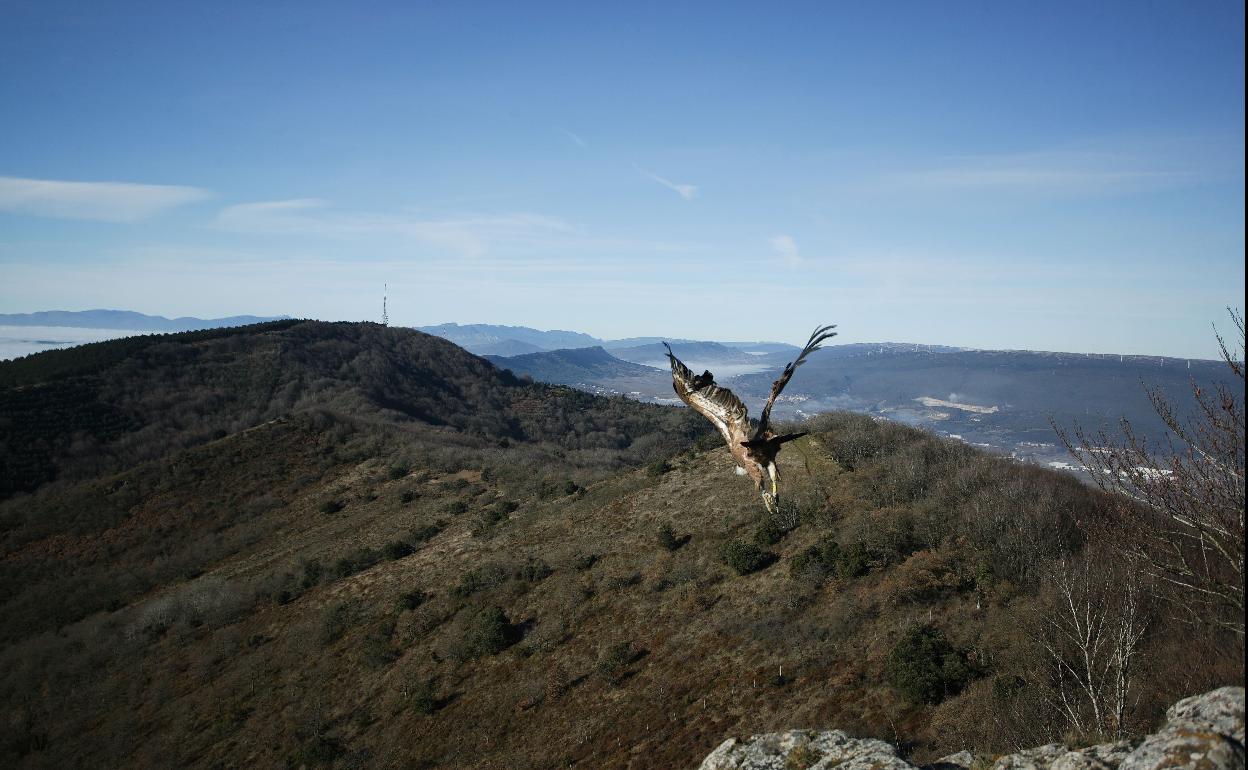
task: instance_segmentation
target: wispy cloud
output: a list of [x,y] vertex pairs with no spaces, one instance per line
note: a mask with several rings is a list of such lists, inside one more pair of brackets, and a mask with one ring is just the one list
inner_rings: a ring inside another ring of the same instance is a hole
[[574,132],[560,126],[555,126],[555,129],[563,134],[578,146],[583,148],[587,146],[586,141],[581,136]]
[[324,234],[322,224],[319,220],[319,212],[327,207],[327,203],[321,199],[304,198],[273,201],[266,201],[232,205],[221,210],[217,220],[218,224],[228,229],[241,231],[286,234],[304,231],[311,225],[319,234]]
[[797,244],[792,236],[785,234],[779,234],[771,238],[771,245],[776,254],[790,267],[796,267],[802,263],[802,259]]
[[676,192],[685,200],[690,200],[698,196],[699,190],[697,185],[681,184],[675,183],[642,168],[636,164],[632,166],[642,175]]
[[218,217],[218,224],[227,229],[252,233],[347,238],[375,236],[400,236],[447,248],[465,257],[478,257],[487,253],[493,242],[539,242],[552,236],[576,234],[576,228],[560,218],[528,213],[513,213],[497,215],[470,215],[432,220],[405,212],[347,212],[335,210],[324,200],[307,198],[239,204],[222,209]]
[[0,176],[0,211],[44,217],[120,222],[132,222],[146,219],[165,210],[209,197],[209,191],[194,187],[113,182],[88,182],[32,179]]
[[1033,192],[1055,194],[1095,194],[1133,192],[1170,187],[1195,181],[1200,176],[1193,171],[1160,167],[1156,161],[1146,161],[1133,156],[1108,152],[1054,152],[969,156],[954,158],[928,168],[885,175],[884,182],[887,187],[934,191],[968,191]]

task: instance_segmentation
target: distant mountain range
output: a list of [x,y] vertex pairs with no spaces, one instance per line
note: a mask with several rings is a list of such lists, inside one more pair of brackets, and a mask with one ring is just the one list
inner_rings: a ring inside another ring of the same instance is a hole
[[584,333],[559,330],[544,331],[522,326],[506,326],[482,324],[459,325],[453,322],[434,326],[416,327],[420,331],[446,339],[477,355],[516,355],[546,350],[584,348],[601,345],[603,341]]
[[[1097,426],[1126,418],[1144,435],[1162,436],[1164,428],[1148,400],[1146,388],[1164,390],[1182,414],[1192,408],[1191,382],[1208,385],[1226,382],[1226,368],[1221,362],[1141,356],[1091,355],[1029,351],[989,351],[940,346],[884,342],[828,346],[811,357],[786,390],[773,412],[778,418],[799,419],[838,408],[866,413],[925,427],[981,446],[1046,462],[1061,462],[1067,459],[1050,424]],[[516,375],[602,394],[623,394],[640,401],[676,404],[661,338],[644,336],[605,341],[581,332],[483,324],[449,324],[422,327],[420,331],[444,338]],[[697,372],[709,368],[721,384],[733,389],[757,415],[779,370],[797,354],[797,346],[772,342],[723,342],[668,338],[676,355]],[[267,320],[256,316],[171,319],[126,311],[96,310],[0,315],[0,326],[55,326],[160,332],[239,326]]]
[[584,333],[564,330],[540,330],[528,327],[481,324],[463,325],[448,323],[434,326],[415,327],[420,331],[446,339],[477,355],[488,356],[515,356],[546,351],[601,347],[617,359],[639,363],[652,363],[666,360],[661,342],[672,344],[678,355],[690,359],[730,363],[755,361],[745,353],[771,353],[794,354],[800,349],[796,346],[773,342],[756,342],[724,343],[676,338],[650,337],[636,337],[613,340],[600,339]]
[[[1050,422],[1068,428],[1077,423],[1093,430],[1104,424],[1113,429],[1125,417],[1141,435],[1161,437],[1166,431],[1149,400],[1147,389],[1163,391],[1182,415],[1195,408],[1190,385],[1228,384],[1228,370],[1223,362],[1126,355],[1094,355],[1029,351],[992,351],[897,343],[862,343],[829,346],[812,355],[785,391],[773,412],[780,418],[801,419],[832,410],[853,410],[920,426],[987,448],[1059,466],[1069,460]],[[644,344],[611,349],[565,350],[489,359],[497,365],[542,382],[565,384],[601,394],[624,394],[642,401],[676,404],[661,344]],[[738,347],[712,342],[673,342],[673,352],[694,370],[711,369],[720,384],[732,388],[756,416],[766,399],[773,381],[797,349],[756,350],[753,355]],[[625,370],[631,364],[650,365]]]
[[[758,364],[759,357],[738,349],[715,342],[702,342],[683,341],[671,343],[673,354],[687,362],[713,362],[717,364]],[[666,350],[661,342],[611,349],[610,354],[619,359],[662,368],[667,368]]]
[[246,315],[209,319],[190,317],[169,318],[121,310],[96,309],[84,311],[45,311],[17,314],[0,314],[0,326],[68,327],[156,332],[172,332],[191,331],[212,328],[233,327],[278,320],[287,320],[289,316],[273,316],[265,317]]

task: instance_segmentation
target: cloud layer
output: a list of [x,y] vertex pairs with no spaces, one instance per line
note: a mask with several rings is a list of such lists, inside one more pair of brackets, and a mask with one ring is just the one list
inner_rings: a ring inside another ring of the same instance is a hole
[[0,211],[44,217],[115,222],[133,222],[149,218],[166,210],[209,197],[209,191],[194,187],[113,182],[87,182],[31,179],[0,176]]

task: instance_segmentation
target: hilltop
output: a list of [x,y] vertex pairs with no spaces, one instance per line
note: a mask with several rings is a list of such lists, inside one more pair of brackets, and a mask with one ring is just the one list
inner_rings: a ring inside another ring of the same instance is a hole
[[0,477],[0,496],[35,488],[54,477],[85,478],[229,435],[282,415],[318,411],[397,426],[450,430],[486,441],[550,442],[568,451],[596,449],[606,456],[628,450],[630,432],[650,420],[697,424],[658,408],[621,400],[600,400],[577,391],[525,383],[442,339],[414,331],[361,324],[291,321],[163,336],[152,335],[90,344],[0,363],[0,416],[10,427],[3,447],[4,473]]
[[[1041,744],[1069,729],[1051,709],[1040,639],[1058,605],[1051,575],[1074,564],[1105,569],[1109,535],[1123,540],[1118,503],[1069,476],[1011,462],[903,425],[845,413],[822,415],[781,456],[783,516],[771,520],[707,423],[692,412],[523,381],[441,339],[377,325],[288,321],[229,331],[127,339],[0,364],[6,420],[25,414],[26,446],[49,462],[41,482],[0,502],[0,603],[5,619],[0,652],[1,758],[16,767],[127,766],[691,767],[728,737],[819,725],[890,740],[917,762],[967,747],[987,752]],[[1194,634],[1157,612],[1141,648],[1129,729],[1156,727],[1176,697],[1243,681],[1241,647],[1214,632]]]

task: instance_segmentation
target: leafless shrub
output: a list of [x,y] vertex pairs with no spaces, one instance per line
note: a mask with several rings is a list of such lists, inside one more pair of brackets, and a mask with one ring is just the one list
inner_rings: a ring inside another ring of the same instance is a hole
[[1148,625],[1140,573],[1136,562],[1115,562],[1094,556],[1057,563],[1049,572],[1054,594],[1039,623],[1038,643],[1043,650],[1047,673],[1046,689],[1052,707],[1078,735],[1120,738],[1128,735],[1128,713],[1132,700],[1141,643]]
[[1102,489],[1120,494],[1120,516],[1134,536],[1124,549],[1167,590],[1156,593],[1181,617],[1196,624],[1209,624],[1236,632],[1242,642],[1244,636],[1245,458],[1244,359],[1245,328],[1242,313],[1229,311],[1238,333],[1238,349],[1233,352],[1218,334],[1221,355],[1239,387],[1217,385],[1212,391],[1192,382],[1197,411],[1189,417],[1178,416],[1168,398],[1158,390],[1147,390],[1154,409],[1169,429],[1163,443],[1138,435],[1127,420],[1121,422],[1121,437],[1109,436],[1104,429],[1091,434],[1076,426],[1073,437],[1058,427],[1060,438]]
[[221,577],[207,576],[185,584],[150,599],[140,607],[134,620],[122,632],[128,639],[153,638],[161,635],[178,623],[191,627],[206,625],[215,628],[237,620],[249,605],[248,593]]

